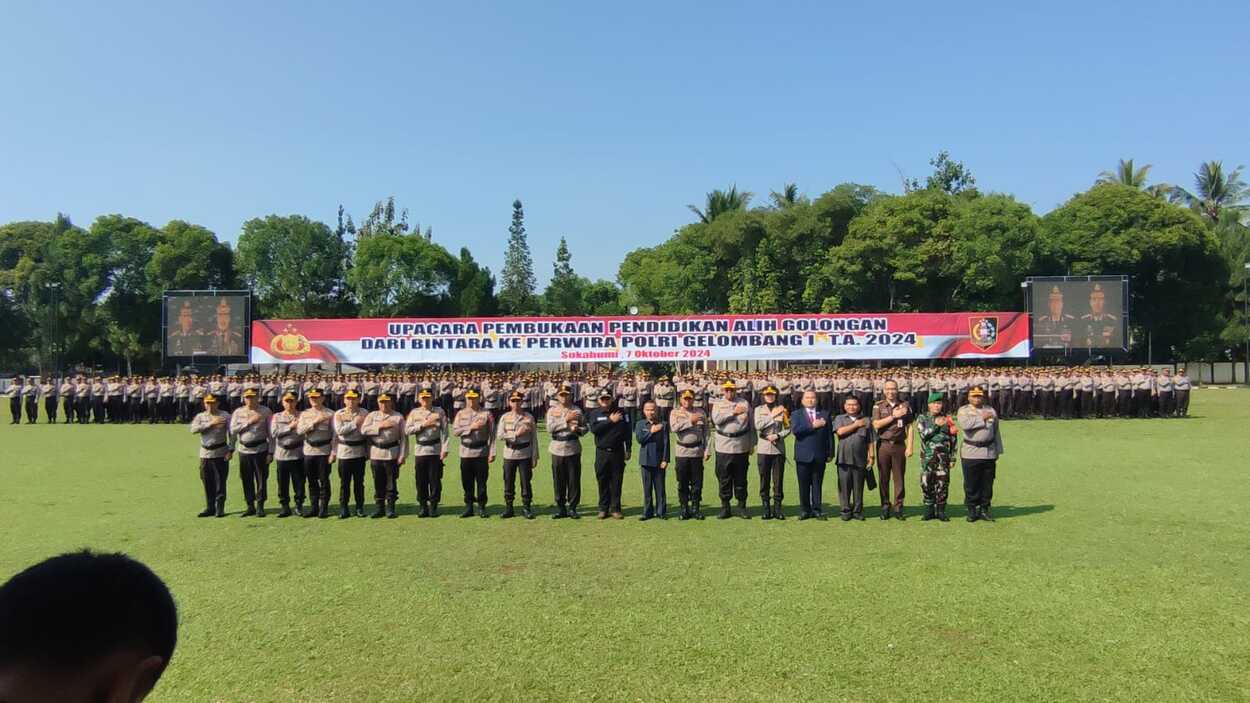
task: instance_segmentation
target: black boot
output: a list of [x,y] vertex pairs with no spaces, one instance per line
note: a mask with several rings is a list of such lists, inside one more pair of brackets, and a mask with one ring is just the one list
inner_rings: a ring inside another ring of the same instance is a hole
[[506,519],[511,518],[515,516],[513,505],[511,502],[508,502],[501,516],[501,517]]
[[277,516],[277,517],[282,518],[289,517],[292,513],[289,504],[283,504]]
[[428,518],[430,515],[428,502],[421,502],[421,509],[418,515],[419,518]]
[[889,519],[890,515],[890,507],[887,505],[882,505],[881,508],[880,519],[884,521]]
[[727,500],[722,500],[722,506],[720,511],[718,515],[718,519],[727,519],[731,517],[731,513],[730,502]]
[[366,517],[364,509],[363,503],[357,503],[355,510],[355,517],[362,518]]
[[388,500],[386,506],[386,517],[389,519],[393,519],[397,518],[397,513],[395,501]]
[[524,518],[530,520],[534,519],[535,515],[530,504],[526,502],[523,506],[523,510],[522,513]]
[[211,517],[215,515],[215,509],[210,506],[204,509],[204,510],[197,514],[197,517],[203,518],[206,517]]
[[215,516],[220,518],[225,516],[224,505],[224,499],[219,499],[216,504]]
[[438,516],[438,502],[430,502],[430,512],[429,517],[433,518]]
[[691,516],[688,502],[682,502],[681,507],[681,512],[679,518],[681,520],[688,520]]
[[327,518],[329,514],[328,505],[329,507],[329,498],[327,497],[322,499],[318,512],[318,518]]
[[338,516],[339,519],[346,519],[350,517],[350,513],[348,505],[342,502]]
[[461,518],[468,518],[474,516],[474,503],[467,503],[465,509],[460,515]]
[[945,504],[941,504],[936,507],[936,516],[939,521],[944,522],[950,521],[946,514],[945,508]]
[[580,519],[580,514],[579,514],[576,506],[569,506],[568,508],[567,517],[574,519]]
[[901,506],[895,511],[894,515],[896,519],[901,521],[905,520],[904,510]]
[[266,516],[266,512],[265,511],[263,502],[258,502],[257,507],[256,516],[262,518]]
[[738,508],[737,512],[739,517],[743,519],[750,519],[750,515],[745,500],[739,500],[738,503]]
[[478,516],[481,518],[487,518],[489,517],[486,504],[483,502],[478,505]]
[[311,518],[316,516],[315,502],[313,502],[306,511],[301,504],[297,503],[296,513],[304,518]]
[[698,520],[704,520],[705,518],[701,511],[701,504],[698,502],[694,502],[692,505],[691,515],[693,519]]
[[772,510],[771,503],[767,497],[763,497],[762,500],[763,509],[762,520],[769,520],[773,519],[773,514]]
[[559,504],[557,512],[553,514],[552,519],[559,519],[566,518],[568,515],[566,507],[564,504]]
[[935,507],[931,504],[926,504],[925,509],[924,515],[921,517],[922,521],[929,521],[935,518]]
[[979,515],[979,519],[990,522],[994,522],[994,519],[991,514],[989,505],[985,505],[980,508]]
[[979,518],[979,510],[978,506],[968,506],[967,513],[966,521],[970,523],[977,521]]
[[256,513],[254,505],[255,504],[249,503],[245,511],[239,515],[242,517],[254,516]]
[[777,520],[786,520],[783,510],[782,505],[782,501],[779,499],[774,502],[773,518]]
[[383,503],[377,503],[374,511],[369,518],[373,519],[379,519],[385,517],[385,512]]

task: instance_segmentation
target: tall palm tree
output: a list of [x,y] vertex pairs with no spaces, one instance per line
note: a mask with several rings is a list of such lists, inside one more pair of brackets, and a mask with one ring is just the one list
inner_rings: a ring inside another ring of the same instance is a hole
[[1150,163],[1135,169],[1134,159],[1120,159],[1116,171],[1103,171],[1099,176],[1097,183],[1115,183],[1130,186],[1137,189],[1142,189],[1145,185],[1150,170],[1152,166]]
[[717,189],[707,193],[705,207],[701,209],[692,204],[687,207],[699,217],[701,222],[708,223],[727,213],[745,210],[754,194],[746,191],[738,191],[735,184],[727,192]]
[[1172,199],[1186,205],[1206,218],[1210,223],[1215,224],[1220,221],[1222,211],[1229,210],[1237,213],[1239,217],[1247,211],[1246,201],[1250,196],[1250,189],[1241,177],[1243,166],[1239,166],[1225,174],[1220,160],[1201,163],[1199,170],[1195,174],[1195,191],[1191,192],[1178,186],[1172,190]]
[[793,183],[786,183],[781,191],[770,191],[770,198],[775,208],[783,209],[790,207],[800,202],[801,198],[797,185]]

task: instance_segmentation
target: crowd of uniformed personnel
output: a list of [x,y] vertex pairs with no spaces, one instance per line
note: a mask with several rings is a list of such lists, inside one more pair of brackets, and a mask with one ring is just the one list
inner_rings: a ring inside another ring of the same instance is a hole
[[986,390],[988,402],[1004,419],[1043,418],[1165,417],[1186,416],[1192,383],[1183,368],[1173,375],[1171,369],[1075,367],[930,367],[803,369],[762,372],[696,372],[651,380],[646,374],[547,372],[532,373],[457,371],[339,374],[272,374],[152,376],[74,376],[57,379],[16,377],[7,389],[12,423],[37,421],[41,408],[46,422],[83,423],[186,423],[200,409],[204,395],[213,394],[226,410],[241,407],[244,388],[256,388],[261,404],[277,412],[282,394],[293,393],[301,410],[308,407],[307,393],[316,386],[322,390],[327,408],[341,409],[346,391],[356,390],[365,409],[377,409],[377,397],[384,392],[395,398],[396,410],[404,414],[416,407],[417,390],[430,389],[436,405],[450,415],[464,407],[466,390],[478,388],[484,408],[497,418],[507,406],[506,396],[515,391],[523,394],[523,409],[536,414],[555,402],[558,386],[567,383],[573,389],[574,403],[589,409],[595,407],[597,391],[609,387],[621,409],[636,421],[643,401],[652,397],[663,415],[676,406],[676,394],[689,388],[695,395],[695,404],[707,411],[720,383],[732,378],[743,397],[757,405],[766,385],[777,386],[780,404],[789,409],[797,408],[802,391],[815,390],[821,410],[840,409],[844,398],[854,394],[865,408],[882,396],[885,380],[894,379],[913,407],[921,407],[930,391],[942,393],[949,407],[964,405],[971,386],[980,385]]
[[156,377],[72,377],[56,383],[18,380],[9,388],[15,423],[24,408],[34,423],[41,398],[52,423],[60,406],[67,422],[183,422],[197,435],[206,516],[223,516],[229,463],[237,453],[247,516],[265,516],[270,466],[275,466],[280,516],[326,517],[331,514],[332,470],[338,467],[338,517],[365,516],[365,469],[373,478],[372,517],[397,517],[400,467],[413,460],[416,498],[422,517],[439,515],[443,473],[451,442],[456,441],[464,508],[461,517],[487,516],[490,465],[502,458],[504,517],[515,516],[519,482],[520,514],[535,518],[532,476],[540,462],[538,423],[547,430],[555,518],[580,518],[582,437],[592,433],[598,517],[622,518],[621,489],[626,465],[636,452],[645,490],[643,519],[667,517],[666,476],[673,468],[681,519],[702,519],[704,464],[714,456],[720,518],[746,517],[750,455],[755,454],[763,518],[785,519],[782,491],[788,436],[794,435],[794,460],[800,487],[800,519],[824,518],[821,496],[825,464],[836,463],[841,519],[863,519],[863,489],[879,490],[882,519],[903,519],[907,461],[918,449],[925,519],[946,520],[947,485],[956,455],[963,461],[969,520],[988,519],[996,459],[1001,447],[998,420],[1024,418],[1183,416],[1187,413],[1191,384],[1184,372],[1085,367],[909,368],[803,368],[765,372],[708,371],[651,379],[645,373],[429,371],[424,372]]

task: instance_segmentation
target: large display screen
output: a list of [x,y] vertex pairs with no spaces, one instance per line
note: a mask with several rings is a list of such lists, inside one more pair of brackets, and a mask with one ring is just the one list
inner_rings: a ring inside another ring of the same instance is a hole
[[1123,276],[1093,276],[1089,277],[1037,277],[1029,278],[1033,348],[1043,350],[1083,349],[1098,350],[1122,350],[1126,348],[1128,315],[1128,278]]
[[227,362],[247,360],[250,325],[250,293],[246,291],[167,291],[164,295],[163,317],[164,323],[164,352],[166,358],[185,360],[196,359]]

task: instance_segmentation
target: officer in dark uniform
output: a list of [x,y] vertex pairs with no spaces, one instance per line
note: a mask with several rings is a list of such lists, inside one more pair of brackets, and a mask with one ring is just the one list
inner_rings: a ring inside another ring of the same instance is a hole
[[1034,322],[1033,337],[1038,348],[1066,348],[1070,346],[1072,339],[1072,329],[1075,323],[1075,317],[1063,312],[1064,297],[1058,286],[1053,286],[1048,298],[1048,312],[1037,317]]
[[588,413],[588,425],[595,438],[596,451],[595,470],[599,493],[599,505],[598,518],[603,519],[610,515],[616,519],[622,519],[621,496],[624,467],[630,458],[632,443],[632,428],[629,418],[621,408],[616,407],[613,394],[606,390],[600,393],[599,406]]

